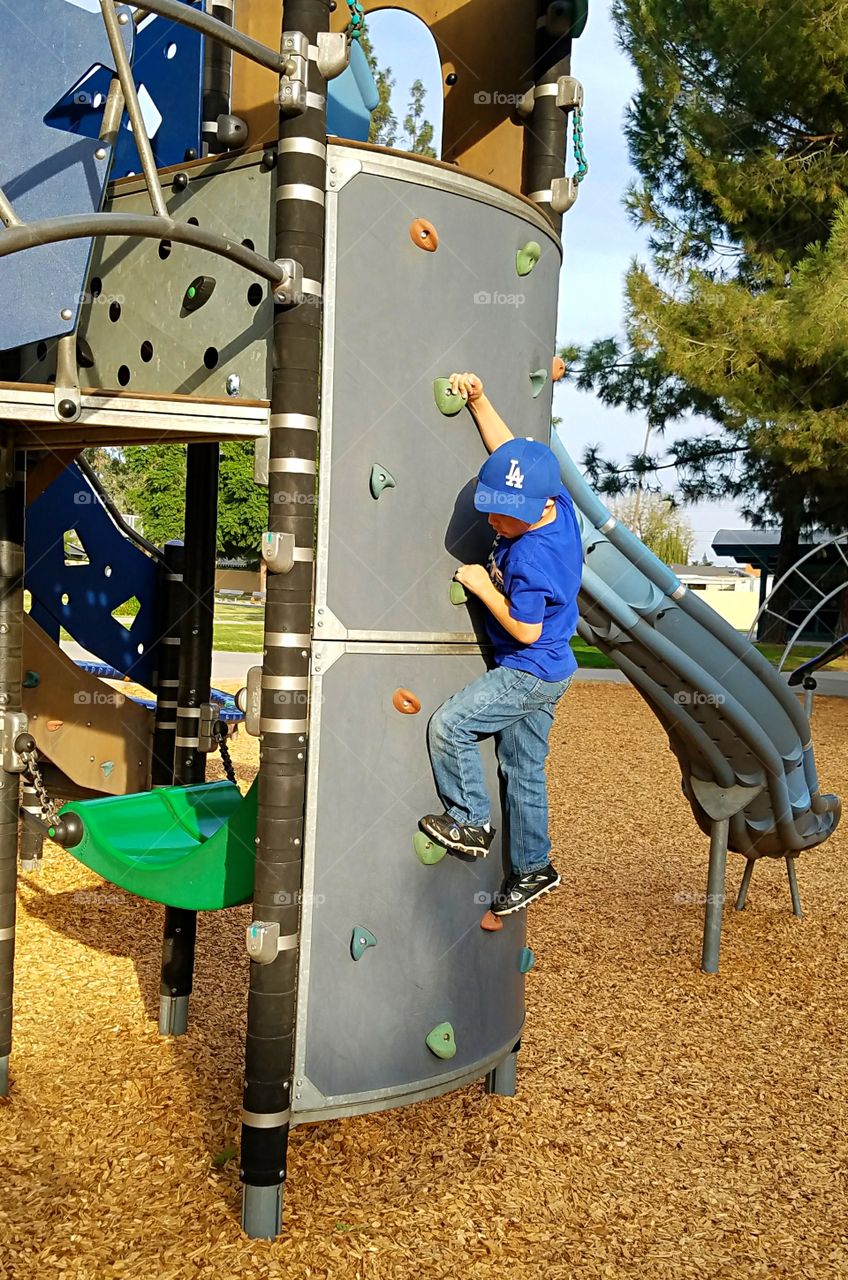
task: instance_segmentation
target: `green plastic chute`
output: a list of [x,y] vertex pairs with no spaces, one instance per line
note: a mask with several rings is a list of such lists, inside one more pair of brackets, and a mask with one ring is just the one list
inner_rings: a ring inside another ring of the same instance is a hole
[[231,782],[214,782],[185,787],[162,787],[143,793],[70,802],[60,809],[60,819],[74,813],[82,824],[82,839],[69,850],[75,858],[108,881],[144,899],[190,910],[216,910],[249,902],[253,895],[258,788],[255,782],[245,796]]

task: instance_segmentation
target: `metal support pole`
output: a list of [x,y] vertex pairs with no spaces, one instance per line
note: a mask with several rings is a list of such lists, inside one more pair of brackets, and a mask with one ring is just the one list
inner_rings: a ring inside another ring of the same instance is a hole
[[[100,0],[100,6],[118,78],[129,116],[135,142],[154,214],[167,218],[168,212],[164,199],[156,165],[143,117],[128,56],[120,33],[119,18],[115,8],[114,0]],[[122,14],[121,18],[126,18],[126,14]]]
[[[232,51],[220,42],[207,38],[205,44],[203,107],[202,116],[202,137],[205,154],[218,154],[227,150],[218,137],[218,119],[230,112]],[[210,9],[210,16],[229,26],[233,26],[233,0],[214,0]]]
[[[183,787],[205,781],[206,755],[198,751],[200,706],[210,700],[213,635],[219,457],[218,443],[187,446],[185,543],[183,580],[185,612],[181,624],[181,630],[174,783]],[[189,998],[192,990],[197,912],[166,906],[160,996],[160,1033],[172,1035],[183,1034],[187,1028]]]
[[488,1072],[485,1081],[485,1093],[514,1098],[516,1092],[517,1070],[517,1063],[521,1040],[519,1040],[507,1057],[494,1068]]
[[43,858],[43,836],[22,818],[25,811],[40,819],[41,815],[41,806],[37,791],[31,783],[24,782],[22,789],[21,804],[21,817],[19,835],[20,868],[22,872],[36,873],[41,870]]
[[[322,311],[320,305],[300,305],[276,309],[269,452],[269,542],[275,534],[294,536],[294,564],[288,573],[275,572],[269,559],[265,621],[256,871],[252,919],[279,925],[280,949],[271,964],[251,961],[240,1174],[244,1187],[242,1226],[253,1237],[272,1238],[280,1231],[290,1118],[299,945],[299,902],[302,874],[307,725],[300,699],[310,671],[314,497],[317,442]],[[280,117],[280,146],[277,164],[276,257],[298,261],[306,278],[323,282],[326,118],[326,83],[314,60],[309,58],[306,107],[302,114]],[[301,32],[312,46],[329,26],[329,0],[286,0],[283,34]]]
[[787,855],[785,859],[790,887],[793,912],[796,918],[803,919],[803,915],[797,881],[795,862],[796,860],[793,855]]
[[570,74],[572,40],[570,35],[554,35],[547,26],[548,0],[537,0],[537,22],[534,64],[529,73],[535,82],[533,110],[525,122],[522,191],[542,207],[559,233],[563,216],[554,212],[551,206],[553,182],[563,178],[565,170],[568,115],[557,103],[556,88],[559,78]]
[[729,830],[729,818],[713,820],[711,834],[701,968],[708,973],[718,973],[724,896],[727,849]]
[[161,637],[156,677],[156,709],[152,750],[151,787],[170,786],[174,779],[177,705],[178,706],[181,619],[185,610],[183,590],[184,544],[175,540],[165,544],[163,551],[166,564],[160,569],[161,603],[159,618],[159,633]]
[[[0,708],[4,717],[21,712],[23,624],[23,560],[25,489],[23,472],[25,454],[16,455],[21,471],[16,470],[16,457],[10,432],[0,444]],[[11,1045],[20,778],[20,774],[0,768],[0,1097],[8,1094]]]
[[5,194],[2,188],[0,188],[0,221],[7,227],[18,226],[22,226],[23,223],[16,213],[12,205]]
[[742,911],[746,904],[748,889],[752,875],[756,859],[750,858],[746,861],[745,868],[734,908],[738,911]]

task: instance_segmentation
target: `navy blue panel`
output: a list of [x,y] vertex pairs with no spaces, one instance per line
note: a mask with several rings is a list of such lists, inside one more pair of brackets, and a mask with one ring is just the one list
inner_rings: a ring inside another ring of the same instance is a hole
[[[133,67],[134,77],[146,116],[156,165],[161,168],[181,163],[191,148],[200,156],[201,141],[204,40],[200,34],[182,25],[151,14],[138,26]],[[104,105],[112,76],[109,68],[93,67],[56,103],[46,118],[55,128],[94,138],[99,135]],[[118,178],[142,171],[137,148],[125,113],[119,135],[111,177]],[[198,7],[199,0],[183,0],[190,7]]]
[[[156,664],[158,635],[156,601],[159,568],[114,522],[79,469],[72,464],[28,507],[25,541],[25,585],[33,597],[32,617],[54,638],[59,624],[80,644],[122,674],[151,688]],[[72,529],[87,554],[90,563],[65,565],[64,534]],[[135,595],[141,606],[129,630],[111,616],[118,606]]]
[[[100,12],[88,12],[69,0],[6,0],[3,6],[0,51],[0,183],[23,222],[100,209],[112,152],[106,147],[103,159],[96,159],[99,141],[61,132],[45,124],[44,118],[55,102],[95,64],[109,65],[111,56]],[[76,323],[92,242],[71,241],[61,244],[36,247],[0,260],[0,351],[71,331]],[[133,25],[130,20],[122,29],[129,53],[133,50]],[[71,318],[63,320],[60,313],[67,308]],[[130,12],[125,5],[118,12]]]

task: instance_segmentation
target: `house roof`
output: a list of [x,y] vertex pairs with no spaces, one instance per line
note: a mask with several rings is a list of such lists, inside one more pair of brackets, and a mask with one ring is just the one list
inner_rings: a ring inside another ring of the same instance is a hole
[[[712,543],[712,549],[717,555],[732,557],[740,564],[752,564],[762,569],[773,571],[777,560],[780,536],[780,529],[722,529],[717,532]],[[815,547],[831,542],[834,535],[827,532],[817,531],[802,537],[799,543],[799,557]]]

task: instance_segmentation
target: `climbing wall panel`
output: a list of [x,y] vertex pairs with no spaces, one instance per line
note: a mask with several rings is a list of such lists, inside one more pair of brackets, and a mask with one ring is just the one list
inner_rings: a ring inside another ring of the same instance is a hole
[[[526,202],[444,167],[343,146],[331,148],[321,443],[317,613],[324,638],[473,639],[478,619],[449,602],[448,585],[458,563],[485,559],[492,537],[487,520],[473,509],[474,480],[486,453],[468,410],[446,417],[435,404],[434,382],[456,370],[473,370],[483,378],[487,395],[516,434],[548,440],[560,246],[544,219]],[[533,269],[519,276],[516,256],[529,244],[539,246],[519,265]]]
[[[435,794],[426,745],[426,725],[434,710],[452,693],[484,672],[486,663],[480,650],[471,646],[320,643],[314,647],[302,927],[302,952],[293,1110],[302,1118],[369,1110],[412,1100],[479,1076],[513,1047],[522,1027],[524,980],[520,965],[526,926],[524,913],[506,918],[500,932],[485,932],[479,924],[504,875],[496,759],[492,741],[482,745],[489,792],[497,804],[491,818],[499,833],[486,859],[448,854],[431,866],[421,862],[412,847],[419,816],[442,809]],[[436,1037],[436,1049],[456,1048],[452,1057],[438,1056],[427,1044],[428,1034],[449,1022],[453,1038]]]

